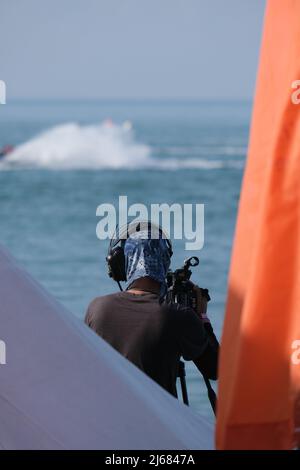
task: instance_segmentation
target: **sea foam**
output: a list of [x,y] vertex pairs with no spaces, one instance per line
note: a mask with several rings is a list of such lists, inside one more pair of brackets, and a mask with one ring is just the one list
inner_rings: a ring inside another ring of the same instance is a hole
[[192,148],[181,149],[181,156],[175,157],[170,155],[176,153],[173,148],[169,157],[165,158],[158,158],[153,152],[150,146],[137,141],[131,124],[128,120],[121,125],[116,125],[109,120],[97,125],[81,125],[74,123],[68,123],[56,126],[45,131],[20,145],[1,162],[0,168],[5,170],[21,168],[40,168],[61,170],[68,169],[126,169],[133,170],[142,168],[167,170],[196,169],[242,168],[244,163],[240,160],[229,160],[225,158],[204,158],[199,151],[201,158],[197,158]]

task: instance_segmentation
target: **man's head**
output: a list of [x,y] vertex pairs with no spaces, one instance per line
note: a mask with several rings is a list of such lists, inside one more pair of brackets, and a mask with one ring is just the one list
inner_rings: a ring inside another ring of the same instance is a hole
[[[161,295],[164,295],[166,288],[166,275],[169,268],[172,254],[172,247],[171,243],[161,228],[156,225],[149,222],[143,222],[133,225],[129,225],[125,227],[125,237],[124,230],[119,233],[119,239],[116,239],[114,243],[110,245],[108,260],[109,267],[113,271],[109,274],[116,280],[127,280],[127,289],[131,287],[136,280],[144,278],[149,278],[159,283],[161,287]],[[124,266],[124,275],[121,279],[114,275],[118,270],[120,265]]]
[[171,258],[171,254],[168,242],[163,236],[161,231],[156,238],[152,238],[151,230],[147,229],[146,230],[134,232],[126,239],[124,247],[125,261],[125,265],[127,281],[127,290],[137,279],[148,277],[153,280],[159,282],[162,288],[161,293],[163,294],[165,290],[166,277],[170,264]]

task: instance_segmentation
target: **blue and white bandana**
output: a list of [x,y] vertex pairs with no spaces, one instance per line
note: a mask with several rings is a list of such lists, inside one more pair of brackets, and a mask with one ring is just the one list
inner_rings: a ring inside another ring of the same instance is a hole
[[133,282],[139,278],[148,277],[160,283],[161,287],[160,293],[160,297],[163,298],[166,292],[167,287],[166,282],[166,277],[170,264],[170,254],[167,242],[164,238],[151,239],[151,232],[147,230],[132,233],[125,243],[124,247],[127,282],[126,288],[129,289]]

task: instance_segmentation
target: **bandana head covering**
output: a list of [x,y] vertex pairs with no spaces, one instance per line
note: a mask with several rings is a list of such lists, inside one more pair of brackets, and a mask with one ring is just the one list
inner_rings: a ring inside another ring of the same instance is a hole
[[130,288],[134,281],[140,278],[148,277],[160,283],[161,287],[160,292],[160,297],[163,298],[167,290],[166,277],[170,264],[171,258],[170,249],[166,240],[160,232],[159,238],[151,239],[151,230],[148,229],[137,231],[131,234],[125,242],[124,249],[126,268],[127,284],[126,289]]

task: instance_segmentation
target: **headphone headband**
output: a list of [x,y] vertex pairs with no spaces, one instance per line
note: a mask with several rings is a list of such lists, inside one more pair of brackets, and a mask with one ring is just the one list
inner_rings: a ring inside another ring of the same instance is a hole
[[120,243],[124,246],[126,240],[134,233],[144,231],[151,232],[151,236],[150,239],[157,239],[162,238],[166,240],[168,247],[170,251],[170,257],[173,254],[172,249],[172,243],[166,232],[158,225],[154,223],[149,221],[141,220],[142,221],[131,222],[120,227],[117,225],[113,236],[110,242],[109,247],[109,251],[116,247]]

